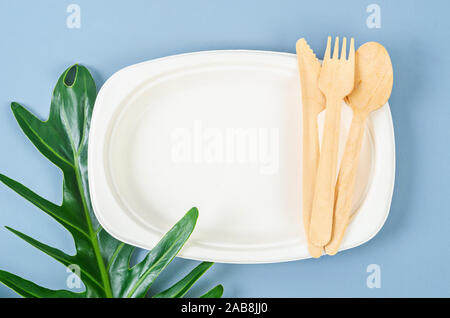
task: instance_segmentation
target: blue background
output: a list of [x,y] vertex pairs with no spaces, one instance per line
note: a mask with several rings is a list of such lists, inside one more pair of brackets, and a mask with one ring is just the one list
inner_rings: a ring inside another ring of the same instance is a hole
[[[225,296],[310,297],[371,297],[450,296],[450,206],[449,202],[450,156],[450,58],[450,1],[381,1],[255,1],[210,0],[200,1],[121,1],[93,0],[51,1],[0,0],[0,172],[18,180],[54,202],[60,202],[62,175],[27,140],[16,123],[9,107],[11,101],[21,102],[42,118],[47,118],[52,88],[62,71],[75,62],[82,63],[90,69],[99,87],[116,71],[131,64],[173,54],[203,50],[232,49],[251,49],[293,52],[296,39],[306,37],[313,49],[322,57],[328,35],[355,36],[358,45],[371,40],[381,42],[390,51],[395,75],[394,88],[390,101],[395,128],[397,159],[396,184],[389,219],[377,236],[362,246],[340,253],[336,256],[277,264],[257,265],[215,264],[189,295],[196,295],[219,282],[225,286]],[[0,185],[0,267],[50,288],[65,288],[67,273],[63,266],[7,231],[2,226],[8,225],[68,252],[74,252],[70,235],[54,221],[4,186]],[[152,291],[161,290],[198,263],[177,258],[158,279]],[[69,29],[66,25],[66,8],[71,2],[81,6],[81,29]],[[381,29],[368,29],[366,7],[373,2],[381,7]],[[368,264],[379,264],[381,268],[381,289],[369,289],[366,285]],[[0,296],[17,296],[2,284]]]

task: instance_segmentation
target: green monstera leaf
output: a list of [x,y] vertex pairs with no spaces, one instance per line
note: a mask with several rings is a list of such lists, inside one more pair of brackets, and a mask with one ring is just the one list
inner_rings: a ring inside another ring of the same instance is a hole
[[[179,252],[194,229],[198,216],[197,208],[193,208],[177,223],[145,257],[141,262],[131,267],[130,258],[135,248],[111,237],[99,224],[94,215],[89,194],[87,166],[88,137],[92,112],[97,93],[95,83],[86,67],[75,65],[66,70],[59,79],[53,93],[48,121],[43,122],[16,102],[11,104],[12,111],[23,132],[43,155],[63,171],[63,200],[60,206],[45,199],[18,182],[0,174],[0,181],[53,218],[69,231],[75,241],[76,253],[72,255],[42,243],[12,228],[5,227],[19,237],[66,266],[78,265],[80,278],[85,286],[85,291],[79,293],[66,290],[53,290],[45,288],[8,272],[0,271],[0,281],[24,297],[145,297],[150,287],[157,277]],[[212,263],[202,262],[184,278],[168,289],[155,296],[159,297],[182,297],[188,291],[201,275],[211,267]],[[219,284],[201,297],[221,297],[224,289]]]

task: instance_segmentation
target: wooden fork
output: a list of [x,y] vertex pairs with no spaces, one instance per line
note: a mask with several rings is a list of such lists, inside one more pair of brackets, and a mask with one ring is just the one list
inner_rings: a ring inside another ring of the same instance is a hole
[[348,60],[346,57],[346,37],[343,38],[343,43],[340,57],[338,57],[339,51],[339,38],[336,37],[332,58],[331,55],[331,37],[328,37],[326,50],[319,79],[319,87],[326,98],[326,110],[324,128],[314,193],[313,205],[310,222],[310,238],[312,243],[317,246],[325,246],[331,239],[333,215],[338,153],[341,108],[344,97],[352,91],[354,85],[355,63],[355,59],[354,38],[351,39]]

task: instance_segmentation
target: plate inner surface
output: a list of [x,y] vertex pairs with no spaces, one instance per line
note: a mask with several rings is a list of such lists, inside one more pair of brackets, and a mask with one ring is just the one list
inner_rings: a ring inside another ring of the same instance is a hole
[[[121,109],[111,124],[109,141],[106,154],[106,166],[112,188],[126,213],[145,226],[160,233],[174,224],[186,211],[195,206],[200,212],[197,226],[189,242],[233,248],[261,247],[288,244],[306,244],[301,217],[301,102],[298,74],[295,69],[263,65],[222,65],[218,64],[167,74],[149,80],[122,102]],[[354,211],[358,208],[364,196],[371,173],[373,150],[370,129],[366,128],[354,199]],[[340,149],[341,155],[351,118],[351,111],[346,105],[343,109]],[[318,118],[321,129],[324,116],[323,112]]]

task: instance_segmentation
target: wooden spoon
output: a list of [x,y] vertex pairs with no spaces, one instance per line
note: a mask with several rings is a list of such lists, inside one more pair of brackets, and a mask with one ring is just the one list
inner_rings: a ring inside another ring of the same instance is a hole
[[388,53],[384,47],[380,44],[375,42],[368,42],[361,46],[356,52],[355,69],[355,85],[354,89],[345,99],[352,109],[353,113],[353,117],[342,160],[336,186],[336,197],[333,226],[332,238],[325,248],[327,254],[332,255],[336,254],[338,250],[348,224],[349,224],[352,200],[354,190],[359,158],[364,132],[365,123],[369,113],[378,109],[386,103],[391,94],[393,83],[393,71],[391,61]]
[[318,59],[309,46],[304,38],[296,42],[296,48],[301,85],[302,99],[302,114],[303,120],[302,129],[303,129],[302,140],[302,214],[305,233],[308,243],[308,250],[312,257],[317,258],[323,254],[323,247],[319,247],[312,244],[309,235],[310,220],[312,207],[316,175],[319,159],[320,150],[318,125],[317,120],[319,113],[325,109],[325,98],[319,88],[318,81],[320,75],[321,65]]

